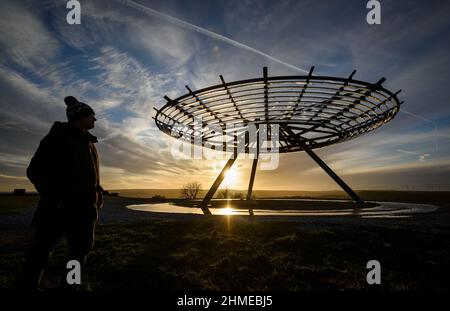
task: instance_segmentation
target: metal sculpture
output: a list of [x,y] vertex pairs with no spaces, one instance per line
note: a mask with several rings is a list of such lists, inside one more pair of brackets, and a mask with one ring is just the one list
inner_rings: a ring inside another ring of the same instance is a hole
[[[259,127],[256,132],[257,138],[251,141],[246,130],[250,125],[277,125],[279,129],[275,138],[269,127],[263,129],[268,140],[276,139],[276,148],[281,153],[304,151],[320,166],[358,203],[365,203],[352,189],[321,160],[313,150],[347,140],[373,130],[394,118],[403,102],[399,102],[397,96],[401,90],[393,93],[383,87],[384,77],[374,84],[353,79],[354,71],[346,78],[313,75],[314,66],[305,76],[279,76],[269,77],[267,67],[263,67],[263,77],[226,83],[220,75],[221,84],[194,91],[187,86],[188,93],[173,100],[165,96],[167,102],[160,110],[156,109],[155,122],[159,130],[173,137],[216,150],[232,151],[232,155],[204,198],[200,206],[205,214],[210,214],[208,204],[236,159],[239,147],[244,140],[244,147],[240,152],[256,154],[253,162],[247,196],[250,200],[259,155],[264,152],[272,152],[271,147],[262,149],[259,135],[263,133]],[[202,125],[196,127],[196,120],[201,119]]]

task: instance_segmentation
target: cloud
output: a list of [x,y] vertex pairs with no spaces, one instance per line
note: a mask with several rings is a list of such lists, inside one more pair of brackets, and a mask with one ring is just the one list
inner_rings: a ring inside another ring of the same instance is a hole
[[6,124],[14,125],[16,128],[21,126],[24,130],[41,132],[48,122],[53,119],[62,115],[57,109],[62,105],[57,103],[58,101],[48,89],[41,88],[36,84],[26,78],[22,75],[8,68],[0,67],[0,81],[3,91],[0,95],[0,104],[2,120]]
[[2,1],[0,7],[0,53],[3,65],[8,60],[13,62],[18,65],[30,70],[35,70],[40,67],[48,64],[48,60],[55,56],[59,50],[59,45],[57,41],[47,29],[40,18],[32,13],[32,9],[18,5],[17,2],[7,1]]
[[171,81],[163,75],[156,75],[152,74],[133,58],[111,47],[105,47],[100,49],[99,56],[92,58],[90,70],[99,71],[95,78],[97,80],[95,97],[101,100],[106,104],[103,108],[112,108],[119,104],[124,105],[126,109],[134,112],[140,115],[150,115],[153,107],[152,103],[160,99],[160,95],[159,91],[164,88],[164,84]]
[[[404,134],[384,135],[381,132],[376,134],[367,134],[353,140],[318,150],[317,152],[324,160],[329,165],[343,174],[349,175],[358,173],[378,171],[380,172],[391,170],[396,166],[400,170],[407,170],[411,168],[417,168],[435,166],[442,166],[448,159],[448,146],[445,145],[441,155],[435,153],[431,154],[426,151],[430,150],[430,138],[433,138],[434,133]],[[450,133],[450,128],[442,129],[441,136],[444,137]],[[310,172],[317,172],[321,169],[313,168]],[[434,147],[431,143],[431,149]]]
[[[162,63],[165,67],[178,68],[183,65],[193,56],[200,47],[197,35],[167,21],[149,17],[136,10],[128,8],[122,5],[114,7],[109,1],[83,3],[83,22],[75,27],[67,24],[61,14],[55,17],[54,25],[62,39],[65,43],[74,48],[87,52],[98,47],[99,45],[114,46],[120,49],[136,50],[140,59],[149,63]],[[121,32],[121,36],[116,35]]]
[[[63,96],[73,95],[93,106],[99,119],[93,133],[98,136],[103,180],[107,187],[118,188],[155,187],[178,187],[187,180],[198,180],[208,187],[216,177],[223,161],[176,160],[170,152],[175,139],[159,132],[152,119],[153,108],[164,105],[163,95],[175,98],[186,92],[184,85],[188,84],[193,90],[220,83],[219,73],[228,81],[262,76],[262,66],[269,66],[269,75],[300,74],[292,69],[249,50],[187,29],[163,19],[152,17],[112,1],[82,2],[82,24],[74,26],[65,22],[65,2],[46,1],[44,6],[29,2],[19,5],[10,1],[1,3],[0,20],[0,121],[0,181],[3,187],[27,186],[24,171],[41,138],[45,135],[53,121],[65,119]],[[385,85],[392,90],[402,89],[401,98],[406,100],[405,109],[432,119],[440,125],[437,131],[427,122],[401,112],[394,120],[376,131],[346,142],[318,150],[318,154],[340,175],[358,188],[409,182],[423,185],[446,175],[448,168],[450,133],[447,123],[450,114],[445,82],[449,80],[448,33],[447,4],[413,4],[409,2],[383,3],[382,25],[378,28],[366,26],[364,2],[338,1],[324,5],[314,1],[282,1],[276,4],[268,1],[244,1],[237,3],[197,3],[181,6],[177,3],[160,5],[158,9],[230,38],[296,66],[308,69],[310,65],[318,65],[316,73],[345,76],[354,68],[358,69],[357,78],[374,81],[383,75],[388,78]],[[281,156],[279,169],[272,171],[258,171],[254,188],[278,189],[330,189],[337,186],[303,152]],[[238,186],[246,188],[252,161],[238,160],[236,165],[242,179]],[[436,138],[440,144],[436,151]]]
[[419,156],[419,161],[424,162],[426,161],[429,156],[430,158],[430,154],[424,154]]

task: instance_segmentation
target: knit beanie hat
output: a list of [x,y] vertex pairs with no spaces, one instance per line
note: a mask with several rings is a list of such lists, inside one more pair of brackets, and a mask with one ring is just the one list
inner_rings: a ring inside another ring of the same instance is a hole
[[75,97],[71,96],[69,96],[64,98],[64,101],[67,106],[66,111],[67,118],[69,122],[74,122],[80,119],[90,115],[95,114],[94,110],[88,105],[84,103],[78,101]]

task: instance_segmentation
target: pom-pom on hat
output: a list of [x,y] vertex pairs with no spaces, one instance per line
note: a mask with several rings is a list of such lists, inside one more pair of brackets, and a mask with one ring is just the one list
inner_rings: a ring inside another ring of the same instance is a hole
[[74,122],[80,119],[90,115],[95,114],[94,110],[88,105],[84,103],[78,101],[75,97],[71,96],[64,97],[64,101],[67,106],[66,111],[67,118],[69,122]]

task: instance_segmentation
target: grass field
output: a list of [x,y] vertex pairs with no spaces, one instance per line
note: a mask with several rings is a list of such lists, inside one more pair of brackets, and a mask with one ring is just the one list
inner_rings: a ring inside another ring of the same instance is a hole
[[[382,284],[378,290],[450,290],[448,278],[450,257],[448,244],[450,232],[441,228],[412,230],[404,227],[363,227],[347,226],[328,228],[301,226],[291,222],[262,222],[250,223],[243,219],[217,217],[213,219],[184,221],[156,220],[130,224],[111,224],[98,226],[96,244],[89,258],[87,269],[89,282],[84,289],[97,290],[154,290],[158,289],[177,290],[197,289],[212,290],[330,290],[369,289],[366,280],[366,263],[373,258],[379,260],[382,266]],[[23,263],[27,242],[22,242],[2,248],[0,259],[0,288],[11,289]],[[49,289],[58,287],[59,271],[64,265],[66,253],[66,243],[61,243],[55,251],[54,258],[44,277],[42,287]]]
[[35,207],[39,199],[39,195],[28,195],[20,196],[4,195],[0,195],[0,218],[2,214],[3,215],[16,214],[20,214]]
[[[213,290],[370,290],[393,291],[416,290],[449,290],[450,232],[447,221],[435,223],[399,222],[360,224],[305,222],[278,220],[255,220],[249,217],[231,216],[215,216],[186,219],[153,218],[127,223],[110,223],[97,225],[95,246],[89,257],[83,288],[87,290],[186,290],[190,289]],[[20,272],[33,233],[29,227],[3,224],[0,242],[0,289],[12,289]],[[53,259],[43,279],[42,288],[55,290],[59,285],[59,274],[65,263],[68,245],[62,240],[55,250]],[[366,262],[377,259],[382,265],[382,285],[370,286],[366,284]],[[21,210],[13,196],[0,200],[4,212],[16,213]],[[37,196],[17,200],[22,207],[37,201]],[[448,217],[448,208],[437,218]]]

